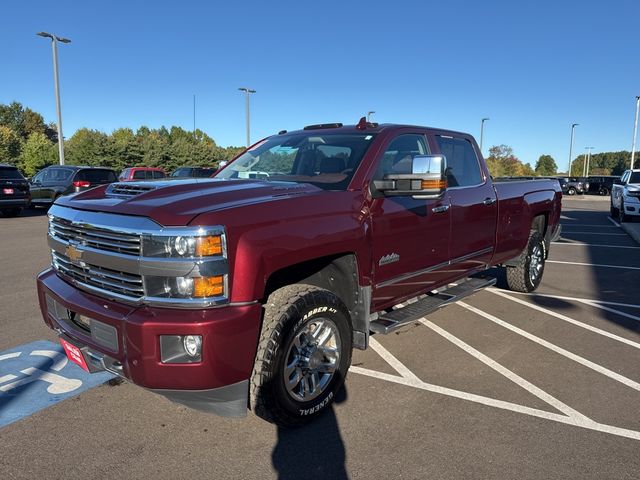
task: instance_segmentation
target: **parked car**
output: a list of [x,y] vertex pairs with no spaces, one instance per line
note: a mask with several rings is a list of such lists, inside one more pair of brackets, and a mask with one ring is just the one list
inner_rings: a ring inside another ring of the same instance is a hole
[[606,195],[610,194],[615,179],[621,178],[617,176],[590,176],[587,178],[588,184],[588,193],[591,193],[605,196]]
[[640,168],[633,170],[628,170],[624,172],[620,179],[614,181],[611,193],[611,201],[610,212],[612,217],[618,217],[620,222],[628,222],[633,221],[633,218],[640,216]]
[[217,171],[216,168],[204,167],[180,167],[173,172],[170,177],[173,178],[203,178],[210,177]]
[[[244,416],[248,407],[267,420],[287,427],[304,423],[327,411],[342,387],[350,365],[353,348],[367,349],[370,331],[385,335],[477,290],[495,284],[495,276],[476,277],[493,266],[505,267],[507,285],[514,291],[531,292],[541,283],[547,254],[560,233],[561,191],[557,180],[493,182],[475,139],[468,134],[425,127],[367,123],[363,117],[358,125],[322,124],[270,137],[225,166],[212,180],[118,183],[61,199],[49,210],[49,246],[52,251],[52,267],[37,277],[39,302],[45,323],[58,332],[69,359],[92,372],[105,370],[190,407],[227,416]],[[244,172],[268,173],[258,178],[244,178]]]
[[129,181],[138,181],[158,179],[166,178],[166,173],[163,169],[155,167],[131,167],[123,170],[118,177],[118,181],[124,182]]
[[577,194],[582,194],[586,192],[589,188],[589,184],[586,178],[582,177],[560,177],[559,180],[563,193],[571,196]]
[[30,181],[31,197],[32,206],[50,206],[58,197],[86,190],[96,186],[111,183],[117,181],[117,174],[111,169],[99,167],[71,166],[63,165],[65,166],[51,166],[44,169],[37,173]]
[[28,181],[26,180],[15,166],[0,164],[0,212],[7,217],[13,217],[19,215],[24,208],[29,206],[30,202],[30,190]]

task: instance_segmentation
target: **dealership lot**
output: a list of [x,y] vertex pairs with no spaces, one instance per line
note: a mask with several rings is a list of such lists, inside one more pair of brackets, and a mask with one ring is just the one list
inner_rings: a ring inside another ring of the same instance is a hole
[[[184,478],[198,475],[210,478],[496,478],[637,478],[640,467],[640,274],[640,246],[608,218],[608,198],[563,198],[563,237],[552,246],[543,281],[536,295],[520,295],[498,288],[479,293],[388,336],[375,336],[368,352],[356,351],[343,398],[316,423],[298,430],[281,430],[250,415],[244,420],[224,419],[194,412],[129,384],[97,386],[0,428],[0,470],[6,478]],[[54,334],[42,324],[35,294],[35,274],[50,262],[45,241],[46,214],[32,211],[25,217],[0,220],[3,268],[0,277],[0,351],[20,351],[19,346],[39,340],[57,341]],[[10,394],[1,390],[8,375],[0,361],[0,409]],[[32,388],[12,397],[12,405],[26,404]]]

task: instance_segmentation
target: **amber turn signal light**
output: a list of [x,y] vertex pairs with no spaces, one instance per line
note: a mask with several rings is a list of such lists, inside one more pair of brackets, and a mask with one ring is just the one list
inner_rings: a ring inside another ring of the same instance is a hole
[[222,296],[224,293],[224,277],[220,275],[221,276],[201,277],[194,278],[193,296],[200,298],[205,297]]
[[425,190],[428,189],[446,189],[447,187],[447,180],[442,179],[444,180],[422,180],[421,183],[421,189]]
[[214,236],[210,236],[198,237],[196,240],[196,244],[195,255],[203,257],[208,256],[219,256],[223,254],[222,238],[219,234]]

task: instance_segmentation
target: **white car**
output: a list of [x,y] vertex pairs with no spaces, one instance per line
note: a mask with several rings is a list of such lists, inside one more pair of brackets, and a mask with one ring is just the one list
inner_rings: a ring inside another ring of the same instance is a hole
[[626,170],[620,179],[615,181],[611,193],[611,217],[617,217],[622,222],[633,221],[633,217],[640,217],[640,169]]

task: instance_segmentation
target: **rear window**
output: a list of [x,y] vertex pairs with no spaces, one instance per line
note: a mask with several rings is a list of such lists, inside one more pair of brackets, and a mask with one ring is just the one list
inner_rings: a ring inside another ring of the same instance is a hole
[[189,176],[190,174],[191,169],[189,168],[179,168],[171,174],[172,177]]
[[20,174],[20,173],[17,168],[7,167],[0,167],[0,178],[5,179],[17,180],[21,180],[25,178]]
[[89,170],[84,170],[80,171],[78,175],[78,179],[86,181],[93,183],[105,183],[114,182],[117,180],[114,172],[110,170],[93,169]]

